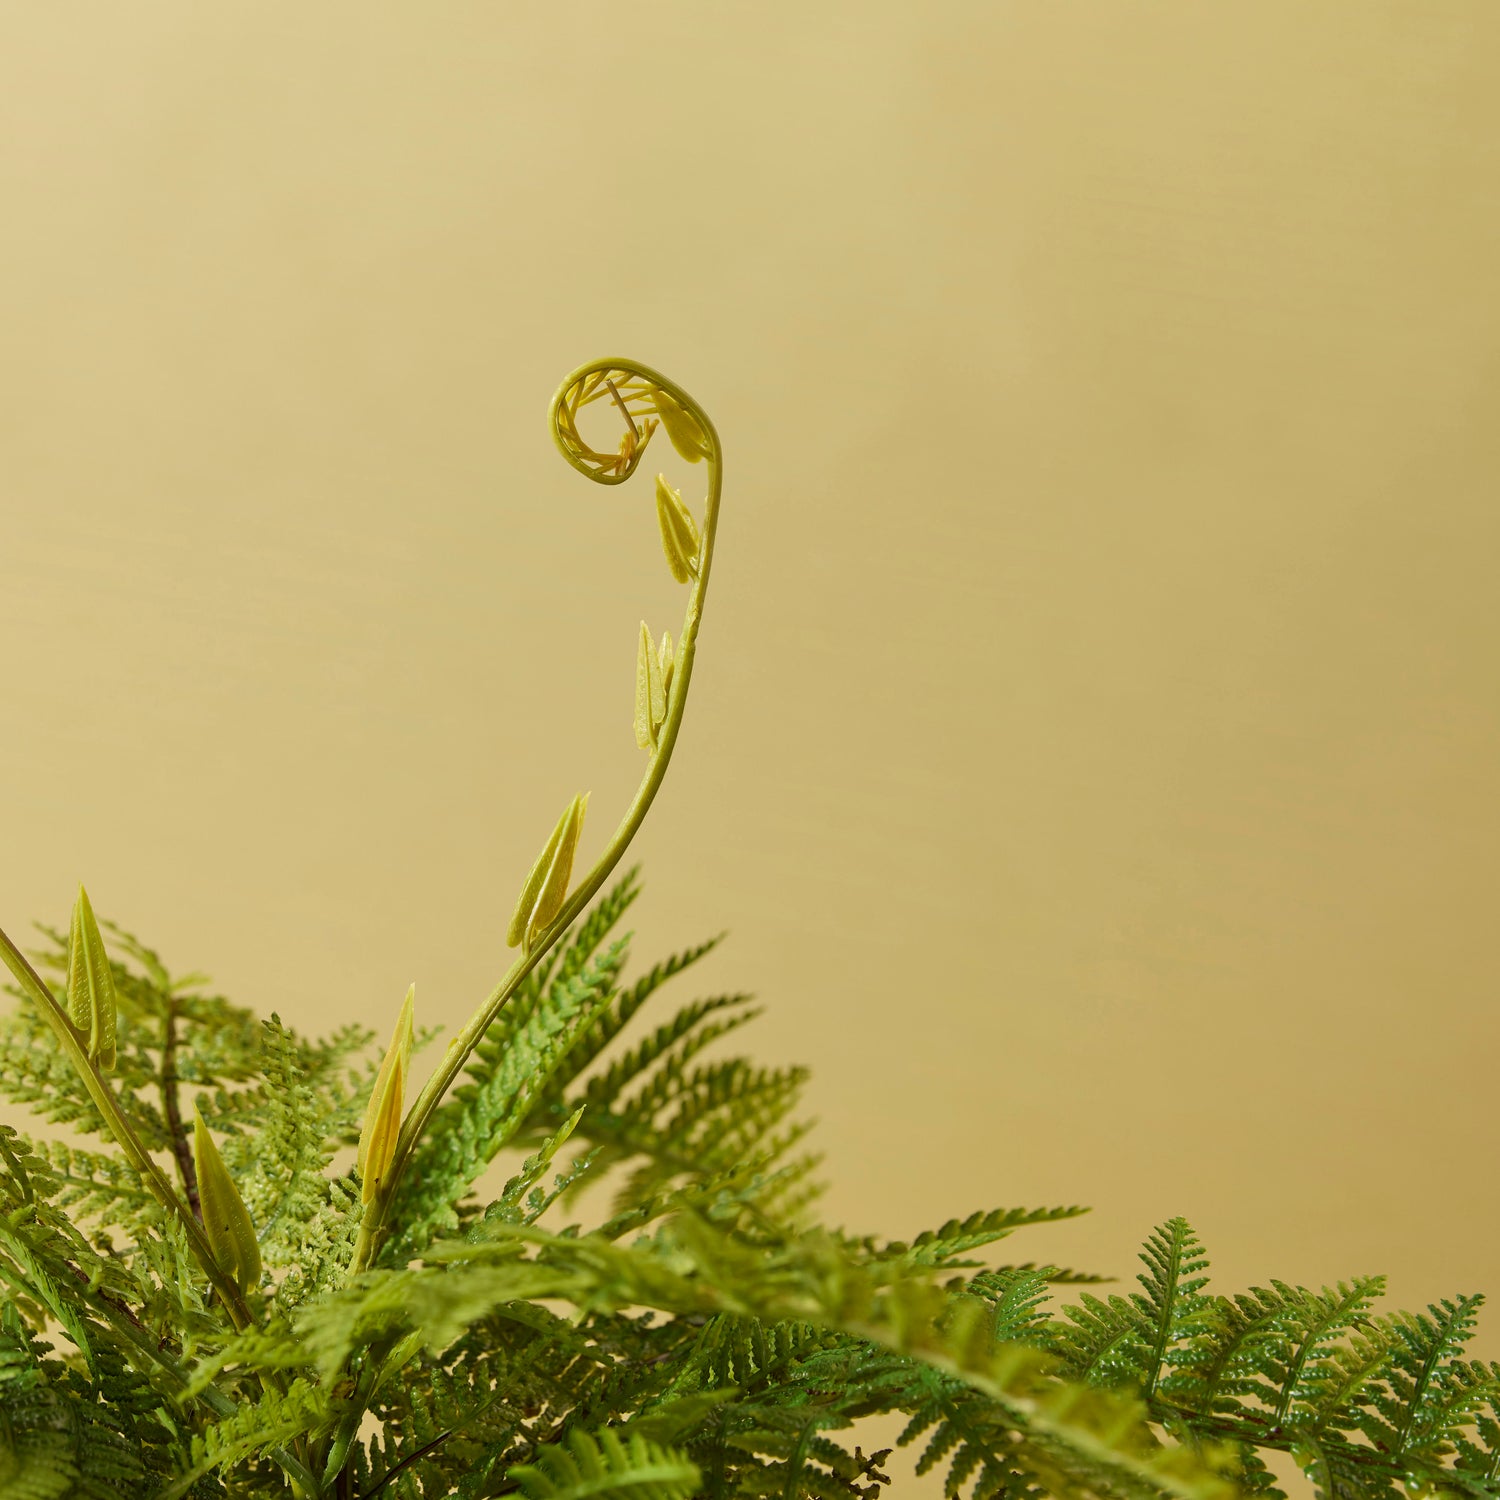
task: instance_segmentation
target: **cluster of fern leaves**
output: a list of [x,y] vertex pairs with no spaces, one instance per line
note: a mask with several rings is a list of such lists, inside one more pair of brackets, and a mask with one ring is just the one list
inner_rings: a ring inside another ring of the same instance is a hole
[[[810,1220],[816,1185],[796,1113],[801,1070],[760,1068],[715,1046],[755,1014],[744,995],[697,999],[654,1021],[640,1014],[711,942],[626,979],[627,939],[614,934],[639,891],[633,872],[594,906],[506,1006],[420,1144],[391,1213],[392,1232],[370,1270],[347,1271],[363,1208],[351,1154],[375,1074],[359,1029],[316,1041],[205,992],[200,974],[174,980],[153,951],[111,925],[112,971],[119,1002],[117,1091],[130,1123],[199,1209],[186,1117],[201,1110],[254,1222],[265,1273],[249,1296],[253,1325],[236,1333],[173,1220],[120,1157],[32,1004],[24,998],[0,1029],[0,1091],[79,1140],[33,1139],[0,1126],[0,1500],[286,1496],[402,1500],[518,1494],[532,1500],[767,1497],[872,1500],[888,1481],[885,1454],[855,1444],[861,1418],[900,1412],[921,1471],[942,1471],[949,1495],[1201,1500],[1280,1495],[1261,1453],[1288,1452],[1329,1500],[1444,1492],[1500,1497],[1500,1368],[1464,1359],[1480,1298],[1464,1297],[1417,1314],[1377,1314],[1378,1278],[1315,1292],[1278,1283],[1230,1298],[1208,1292],[1203,1251],[1183,1220],[1162,1225],[1146,1243],[1139,1291],[1105,1296],[1057,1289],[1098,1279],[1041,1266],[987,1264],[978,1253],[1025,1225],[1070,1216],[1078,1209],[981,1212],[903,1243],[853,1237]],[[613,1186],[603,1223],[572,1223],[585,1188]],[[502,1152],[525,1162],[488,1202],[477,1189]],[[66,973],[68,936],[47,928],[39,964]]]

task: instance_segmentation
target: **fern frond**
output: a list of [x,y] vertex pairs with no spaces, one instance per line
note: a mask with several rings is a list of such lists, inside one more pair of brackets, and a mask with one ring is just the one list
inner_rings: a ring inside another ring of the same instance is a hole
[[[294,1291],[305,1285],[310,1236],[322,1241],[328,1226],[322,1212],[331,1204],[332,1185],[325,1174],[340,1132],[360,1104],[356,1096],[324,1081],[322,1088],[308,1081],[302,1044],[274,1015],[262,1025],[261,1081],[256,1088],[255,1131],[227,1135],[223,1154],[257,1230],[262,1258],[273,1269],[292,1267],[301,1270]],[[215,1111],[216,1124],[224,1117]]]
[[1052,1268],[1021,1267],[981,1272],[967,1282],[965,1290],[988,1303],[993,1338],[998,1343],[1022,1343],[1045,1347],[1047,1315],[1043,1307],[1051,1295]]
[[57,1189],[52,1201],[76,1220],[100,1220],[129,1231],[156,1222],[160,1216],[160,1205],[133,1168],[120,1157],[71,1146],[54,1138],[29,1142],[30,1149],[49,1165]]
[[[23,997],[19,1008],[0,1018],[0,1095],[39,1117],[86,1135],[107,1135],[106,1125],[88,1094],[79,1088],[75,1074],[30,1000]],[[128,1086],[116,1086],[120,1109],[132,1128],[151,1150],[166,1150],[169,1143],[161,1113],[149,1101],[143,1100]],[[129,1044],[130,1032],[122,1029],[116,1084],[128,1082],[130,1059],[137,1055]],[[10,993],[19,997],[21,993],[13,986],[6,986]]]
[[212,1424],[191,1439],[189,1465],[154,1500],[177,1500],[188,1493],[199,1479],[216,1470],[226,1470],[245,1460],[254,1460],[306,1434],[315,1433],[328,1423],[328,1397],[319,1387],[301,1378],[294,1380],[284,1393],[269,1393],[258,1401],[243,1403],[233,1415]]
[[396,1261],[418,1252],[438,1230],[458,1227],[457,1207],[482,1171],[521,1129],[537,1098],[575,1043],[608,1004],[615,980],[626,954],[623,938],[578,971],[548,987],[521,1024],[486,1038],[473,1055],[466,1080],[434,1114],[432,1130],[415,1154],[398,1193],[396,1217],[404,1232],[385,1258]]
[[1482,1296],[1471,1295],[1430,1305],[1425,1314],[1397,1313],[1382,1320],[1383,1329],[1389,1336],[1389,1360],[1381,1388],[1372,1389],[1370,1406],[1359,1425],[1372,1442],[1398,1460],[1414,1456],[1430,1463],[1454,1452],[1459,1429],[1497,1393],[1491,1373],[1481,1365],[1461,1359],[1462,1350],[1473,1337]]
[[1186,1221],[1178,1216],[1152,1232],[1140,1257],[1148,1268],[1137,1277],[1145,1292],[1131,1295],[1140,1315],[1144,1337],[1143,1394],[1147,1400],[1160,1388],[1165,1398],[1175,1394],[1174,1367],[1191,1361],[1197,1352],[1193,1345],[1210,1330],[1214,1300],[1201,1292],[1208,1279],[1200,1274],[1209,1264],[1198,1239]]
[[687,1500],[699,1489],[700,1471],[685,1455],[636,1433],[623,1436],[608,1427],[595,1434],[576,1429],[558,1444],[539,1449],[532,1463],[513,1466],[508,1474],[529,1500],[656,1500]]
[[[616,1108],[627,1088],[641,1079],[676,1047],[672,1071],[679,1076],[688,1058],[759,1014],[757,1009],[749,1009],[751,997],[743,995],[727,995],[694,1001],[678,1010],[674,1017],[585,1083],[582,1101],[597,1112]],[[725,1009],[735,1013],[711,1025],[704,1025],[708,1018]],[[613,1007],[610,1018],[618,1017],[621,1007]],[[623,1029],[623,1019],[608,1039]]]
[[158,1398],[111,1358],[100,1359],[97,1377],[90,1379],[54,1360],[42,1359],[43,1346],[27,1333],[12,1304],[0,1304],[0,1494],[8,1500],[76,1500],[112,1500],[126,1488],[154,1490],[174,1464],[177,1453],[169,1431],[152,1417]]
[[[567,1060],[566,1080],[570,1083],[581,1075],[624,1030],[648,999],[666,982],[687,969],[718,946],[723,938],[717,936],[659,963],[616,996],[612,1003],[579,1038]],[[653,1058],[647,1057],[637,1069],[627,1065],[614,1090],[602,1081],[597,1088],[590,1082],[588,1100],[596,1105],[610,1101]],[[562,1101],[561,1081],[539,1099],[539,1107],[551,1107],[555,1112]],[[703,1017],[695,1016],[683,1029],[683,1035]],[[723,1004],[737,1004],[742,997],[727,997]],[[709,1010],[721,1008],[719,1004],[713,1004]]]
[[963,1219],[950,1219],[938,1229],[920,1232],[911,1242],[895,1241],[883,1243],[871,1238],[856,1240],[845,1238],[844,1242],[849,1249],[865,1258],[913,1267],[929,1267],[935,1269],[959,1269],[979,1263],[958,1259],[977,1249],[1005,1238],[1019,1228],[1034,1224],[1054,1222],[1082,1215],[1088,1211],[1080,1206],[1038,1209],[1004,1209],[976,1212]]

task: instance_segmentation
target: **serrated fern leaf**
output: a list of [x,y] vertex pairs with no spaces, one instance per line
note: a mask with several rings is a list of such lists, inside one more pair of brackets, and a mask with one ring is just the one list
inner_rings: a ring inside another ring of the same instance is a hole
[[1051,1268],[1020,1267],[980,1273],[967,1283],[968,1293],[985,1301],[989,1306],[992,1336],[997,1343],[1032,1343],[1045,1347],[1046,1302],[1050,1299]]
[[113,1361],[105,1360],[102,1381],[97,1384],[54,1361],[42,1361],[11,1305],[0,1316],[0,1495],[7,1500],[112,1500],[126,1487],[139,1489],[145,1481],[153,1491],[170,1462],[166,1430],[148,1418],[155,1398]]
[[1384,1388],[1372,1392],[1370,1411],[1360,1425],[1372,1442],[1398,1459],[1416,1456],[1431,1462],[1453,1451],[1459,1428],[1495,1394],[1493,1378],[1483,1366],[1462,1360],[1461,1352],[1473,1336],[1482,1296],[1472,1295],[1431,1305],[1425,1314],[1397,1313],[1381,1321],[1389,1336],[1390,1360],[1384,1375]]
[[405,1230],[386,1258],[396,1261],[417,1252],[438,1230],[458,1227],[457,1207],[481,1172],[521,1129],[536,1100],[577,1039],[608,1005],[613,984],[626,955],[623,938],[589,961],[581,971],[549,987],[518,1029],[485,1039],[473,1056],[466,1081],[435,1114],[432,1130],[414,1156],[399,1190],[396,1219]]
[[636,1433],[623,1436],[607,1428],[594,1435],[577,1429],[556,1445],[540,1449],[531,1463],[513,1466],[508,1474],[529,1500],[674,1500],[688,1500],[698,1489],[701,1477],[698,1467],[682,1453]]
[[199,1479],[216,1470],[225,1470],[244,1460],[255,1459],[276,1450],[304,1434],[318,1430],[327,1420],[327,1395],[315,1385],[299,1377],[282,1393],[267,1394],[257,1402],[246,1402],[231,1416],[210,1425],[199,1435],[192,1437],[189,1467],[177,1476],[154,1500],[177,1500],[188,1493]]
[[1002,1209],[975,1212],[963,1219],[950,1219],[937,1229],[922,1231],[910,1242],[844,1241],[852,1249],[857,1246],[868,1259],[936,1269],[956,1269],[977,1263],[958,1259],[977,1249],[1005,1238],[1019,1228],[1034,1224],[1054,1222],[1078,1216],[1086,1212],[1084,1208],[1074,1206],[1039,1209]]
[[[1260,1362],[1273,1424],[1295,1417],[1303,1428],[1346,1427],[1354,1425],[1348,1414],[1367,1383],[1384,1367],[1387,1341],[1375,1334],[1368,1311],[1384,1287],[1384,1278],[1366,1277],[1315,1293],[1274,1281],[1270,1293],[1258,1289],[1252,1295],[1259,1306],[1279,1309],[1274,1323],[1284,1342],[1281,1348],[1266,1340]],[[1340,1342],[1358,1332],[1358,1338],[1351,1345]]]
[[223,1152],[258,1234],[261,1255],[268,1268],[302,1267],[308,1255],[307,1232],[321,1239],[325,1226],[320,1213],[330,1202],[331,1185],[325,1174],[343,1116],[354,1108],[355,1098],[337,1093],[332,1098],[307,1081],[299,1043],[274,1014],[262,1027],[261,1082],[253,1132],[228,1136]]
[[1150,1235],[1140,1257],[1147,1267],[1137,1278],[1144,1290],[1131,1296],[1140,1313],[1144,1338],[1143,1395],[1149,1400],[1159,1387],[1168,1398],[1175,1392],[1174,1368],[1195,1358],[1194,1343],[1209,1331],[1214,1306],[1213,1299],[1201,1292],[1208,1279],[1200,1273],[1209,1265],[1205,1252],[1186,1220],[1179,1217],[1170,1220]]

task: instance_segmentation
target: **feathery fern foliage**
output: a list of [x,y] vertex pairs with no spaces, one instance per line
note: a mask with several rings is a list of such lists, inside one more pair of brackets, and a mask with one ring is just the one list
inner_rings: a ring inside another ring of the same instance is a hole
[[[37,1140],[0,1126],[0,1495],[7,1500],[284,1496],[402,1500],[796,1497],[874,1500],[888,1483],[887,1454],[858,1443],[862,1418],[899,1413],[919,1471],[941,1474],[949,1496],[1204,1500],[1280,1495],[1262,1455],[1290,1453],[1328,1500],[1379,1500],[1435,1492],[1500,1498],[1500,1368],[1465,1358],[1481,1299],[1463,1296],[1416,1314],[1380,1314],[1378,1277],[1314,1291],[1276,1282],[1228,1297],[1210,1289],[1205,1250],[1180,1218],[1151,1232],[1137,1292],[1097,1296],[1083,1275],[1037,1264],[990,1265],[985,1252],[1020,1229],[1080,1213],[1076,1208],[977,1212],[901,1243],[823,1230],[809,1220],[815,1158],[799,1152],[798,1069],[764,1069],[714,1050],[756,1012],[740,994],[692,999],[652,1022],[639,1014],[715,945],[705,942],[628,980],[629,941],[617,928],[640,890],[631,871],[583,917],[498,1016],[416,1152],[378,1256],[357,1270],[354,1250],[365,1210],[358,1172],[334,1164],[356,1140],[376,1074],[358,1030],[317,1042],[205,992],[201,975],[174,979],[153,951],[112,927],[111,971],[119,1002],[114,1099],[196,1212],[199,1207],[189,1125],[195,1105],[212,1128],[257,1232],[264,1271],[238,1321],[195,1257],[185,1225],[109,1140],[110,1125],[77,1088],[29,997],[0,1023],[0,1093],[95,1144]],[[602,1223],[571,1219],[581,1188],[613,1187]],[[68,935],[46,928],[39,968],[66,976]],[[505,1152],[516,1162],[502,1186],[491,1170]]]

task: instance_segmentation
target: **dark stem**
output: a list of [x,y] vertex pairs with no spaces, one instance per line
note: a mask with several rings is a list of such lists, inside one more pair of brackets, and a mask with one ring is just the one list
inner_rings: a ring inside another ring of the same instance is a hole
[[[430,1454],[451,1437],[471,1426],[478,1418],[500,1402],[502,1397],[497,1393],[468,1415],[463,1422],[440,1433],[426,1444],[409,1454],[394,1466],[369,1490],[357,1500],[371,1500],[405,1469]],[[555,1441],[561,1430],[560,1426],[558,1431],[535,1446]],[[341,1482],[349,1472],[347,1466],[340,1476]],[[347,1500],[355,1500],[351,1486]],[[493,1492],[498,1495],[507,1492],[503,1489]],[[341,1490],[339,1500],[346,1500]]]
[[[433,1451],[455,1433],[459,1429],[450,1429],[444,1431],[426,1444],[410,1453],[389,1470],[360,1500],[371,1500],[404,1470]],[[349,1472],[347,1466],[340,1477],[341,1481]]]
[[174,1158],[190,1210],[201,1225],[203,1220],[195,1167],[186,1129],[181,1116],[178,1092],[179,1079],[176,1068],[177,1037],[175,1024],[177,1012],[177,1001],[169,996],[165,1019],[161,1075],[159,1080],[165,1118]]

